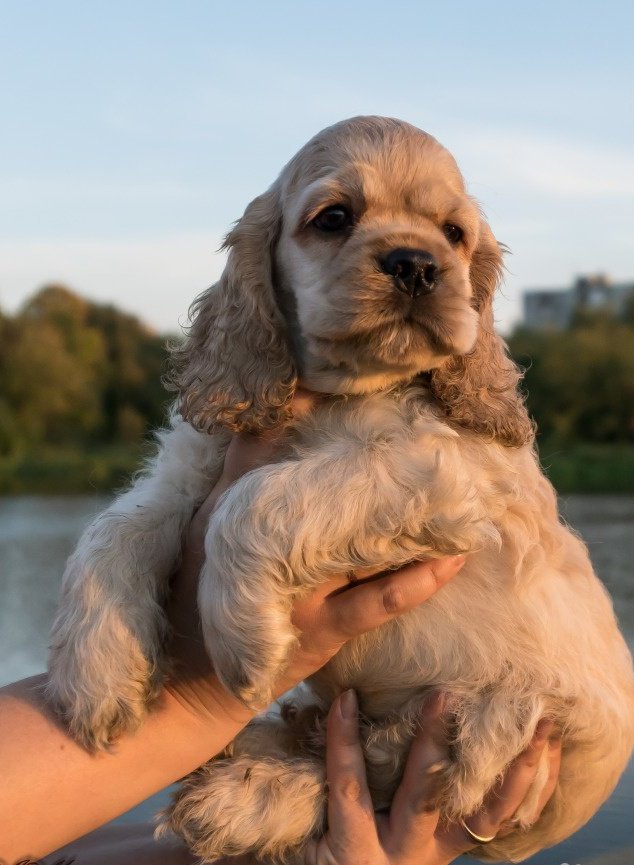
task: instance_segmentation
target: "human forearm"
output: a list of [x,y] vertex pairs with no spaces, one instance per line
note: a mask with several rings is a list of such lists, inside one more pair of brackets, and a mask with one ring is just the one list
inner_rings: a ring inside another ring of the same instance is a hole
[[45,676],[39,676],[0,689],[0,764],[2,771],[0,790],[0,861],[14,862],[26,856],[40,857],[113,818],[194,769],[220,751],[237,733],[249,718],[243,710],[233,712],[230,698],[225,699],[220,687],[215,711],[211,686],[207,690],[207,715],[192,711],[167,689],[139,731],[122,736],[110,752],[90,754],[70,738],[45,704],[41,688]]

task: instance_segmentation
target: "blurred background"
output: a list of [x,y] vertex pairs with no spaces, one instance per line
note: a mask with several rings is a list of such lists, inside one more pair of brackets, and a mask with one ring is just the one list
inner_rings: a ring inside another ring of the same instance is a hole
[[[536,2],[513,5],[493,0],[436,4],[403,0],[335,3],[180,2],[0,2],[0,684],[44,669],[49,626],[65,559],[82,528],[138,465],[153,428],[162,422],[169,399],[161,385],[167,337],[178,339],[192,298],[215,280],[223,268],[222,236],[251,199],[270,184],[284,163],[316,131],[347,116],[372,113],[400,117],[432,133],[453,152],[497,237],[509,246],[506,279],[496,304],[497,325],[525,372],[528,405],[539,425],[541,461],[559,492],[564,516],[585,538],[632,647],[634,638],[634,114],[632,110],[634,7],[630,2]],[[537,863],[634,861],[634,773],[632,769],[603,811],[574,839],[530,861]]]

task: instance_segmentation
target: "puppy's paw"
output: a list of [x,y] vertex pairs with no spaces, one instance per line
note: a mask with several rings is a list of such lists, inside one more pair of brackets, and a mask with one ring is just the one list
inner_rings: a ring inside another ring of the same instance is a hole
[[116,627],[112,627],[113,617],[104,617],[100,627],[91,628],[87,631],[59,628],[54,629],[49,658],[49,671],[45,691],[50,704],[66,724],[70,733],[82,746],[92,751],[105,749],[122,733],[138,727],[146,712],[147,706],[157,695],[163,677],[158,655],[148,643],[143,651],[140,641],[127,631],[119,620]]
[[227,635],[222,644],[212,639],[211,654],[217,674],[225,688],[247,706],[255,710],[266,708],[273,701],[276,691],[276,681],[286,668],[290,654],[297,644],[297,639],[294,633],[280,629],[272,641],[269,635],[260,634],[244,635]]
[[[206,647],[217,674],[225,688],[250,708],[261,709],[269,705],[275,692],[275,682],[287,666],[290,654],[297,644],[297,633],[291,622],[291,611],[289,594],[280,592],[274,581],[264,579],[252,585],[245,574],[232,572],[230,562],[220,572],[207,561],[201,574],[198,600],[202,628]],[[260,573],[266,572],[263,564]]]
[[234,759],[224,759],[210,762],[186,779],[169,808],[158,816],[157,836],[171,830],[183,838],[193,853],[207,863],[219,857],[253,853],[259,856],[286,860],[323,826],[325,800],[323,768],[318,761],[296,758],[284,760],[244,756]]
[[88,694],[85,689],[80,692],[54,688],[49,682],[46,688],[47,697],[59,716],[65,723],[72,737],[81,745],[89,751],[105,750],[124,732],[136,729],[140,724],[145,714],[147,701],[152,698],[146,688],[126,682],[122,685],[126,691],[125,695],[121,692],[106,691],[102,693]]

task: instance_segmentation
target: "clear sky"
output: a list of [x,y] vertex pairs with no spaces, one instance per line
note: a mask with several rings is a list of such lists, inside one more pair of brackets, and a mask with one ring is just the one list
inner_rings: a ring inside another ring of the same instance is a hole
[[62,0],[0,0],[0,307],[10,311],[45,281],[58,280],[95,299],[113,301],[161,330],[176,330],[193,296],[217,278],[224,260],[216,251],[224,232],[305,140],[325,125],[354,114],[375,113],[400,117],[426,129],[452,150],[499,238],[511,247],[506,283],[496,308],[499,327],[505,331],[519,314],[522,287],[567,285],[575,274],[604,270],[617,279],[634,279],[634,2],[551,0],[448,0],[444,2],[275,0],[219,2],[214,0],[75,2]]

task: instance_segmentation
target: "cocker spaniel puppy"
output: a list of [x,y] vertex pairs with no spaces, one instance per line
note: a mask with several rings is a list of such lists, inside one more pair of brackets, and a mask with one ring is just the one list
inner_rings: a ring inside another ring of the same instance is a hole
[[[563,738],[563,761],[557,791],[534,826],[528,818],[545,779],[545,764],[517,815],[517,831],[473,851],[484,860],[521,859],[566,837],[587,821],[612,790],[631,753],[634,736],[634,680],[630,655],[618,630],[609,598],[591,568],[585,545],[559,520],[553,488],[541,473],[533,444],[533,428],[517,391],[518,373],[493,329],[492,300],[502,266],[500,248],[466,189],[454,159],[433,137],[398,120],[362,116],[325,129],[303,147],[268,191],[253,201],[227,237],[228,262],[219,282],[195,301],[192,331],[175,356],[173,380],[181,393],[176,414],[150,469],[87,530],[67,566],[50,655],[50,692],[78,740],[90,747],[103,747],[119,732],[138,723],[161,682],[166,626],[163,604],[185,526],[218,476],[231,432],[285,426],[287,445],[277,462],[244,475],[222,498],[208,525],[199,603],[206,643],[223,684],[247,704],[264,707],[271,699],[271,685],[297,638],[289,617],[292,600],[341,570],[392,567],[420,558],[468,552],[464,570],[427,604],[349,644],[310,682],[315,706],[293,714],[260,718],[242,731],[223,758],[209,762],[185,782],[165,820],[204,859],[245,851],[301,862],[303,847],[324,823],[324,769],[320,714],[340,691],[353,686],[359,694],[372,792],[377,809],[389,805],[423,701],[432,688],[451,695],[453,762],[446,775],[442,808],[447,817],[469,816],[512,759],[527,745],[541,716],[553,719]],[[297,383],[327,395],[308,416],[296,421],[289,407]]]

